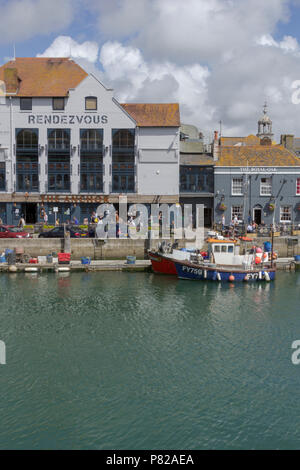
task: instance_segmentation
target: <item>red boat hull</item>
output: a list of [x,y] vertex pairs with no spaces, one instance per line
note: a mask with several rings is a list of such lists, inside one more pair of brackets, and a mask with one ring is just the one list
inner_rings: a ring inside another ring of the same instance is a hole
[[171,259],[164,256],[155,252],[149,252],[149,257],[151,261],[152,265],[152,268],[155,273],[158,273],[172,275],[177,275],[175,264]]

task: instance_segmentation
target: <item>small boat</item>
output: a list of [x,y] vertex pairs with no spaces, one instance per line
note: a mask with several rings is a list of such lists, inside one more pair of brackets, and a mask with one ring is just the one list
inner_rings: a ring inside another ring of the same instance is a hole
[[178,278],[180,279],[221,281],[230,282],[265,281],[269,282],[275,280],[276,266],[273,266],[273,259],[270,263],[270,253],[263,253],[262,249],[251,250],[254,252],[243,255],[239,255],[239,247],[236,240],[227,241],[212,239],[208,239],[209,249],[209,262],[201,261],[197,262],[176,260],[174,262]]
[[175,264],[175,260],[186,261],[184,260],[190,261],[197,252],[196,250],[192,249],[188,250],[184,249],[179,250],[174,247],[178,245],[170,246],[163,242],[159,247],[158,251],[149,250],[148,255],[151,262],[153,271],[156,273],[171,275],[177,275]]

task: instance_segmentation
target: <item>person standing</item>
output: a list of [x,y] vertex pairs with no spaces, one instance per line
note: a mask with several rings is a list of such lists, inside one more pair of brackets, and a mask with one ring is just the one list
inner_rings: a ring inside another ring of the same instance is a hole
[[223,213],[221,221],[222,225],[222,231],[224,231],[225,227],[225,216]]
[[26,223],[25,224],[25,220],[23,216],[24,215],[22,215],[19,221],[18,227],[22,229],[23,230]]

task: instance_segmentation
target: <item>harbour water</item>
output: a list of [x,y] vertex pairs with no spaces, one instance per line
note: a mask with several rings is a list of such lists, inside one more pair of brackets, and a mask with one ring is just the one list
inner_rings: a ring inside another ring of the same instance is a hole
[[300,447],[300,404],[299,400],[300,366],[291,364],[292,342],[300,338],[300,319],[299,298],[300,274],[279,273],[274,283],[236,285],[186,281],[179,281],[174,278],[149,274],[108,272],[104,273],[86,273],[29,275],[23,274],[0,275],[0,339],[6,343],[6,365],[0,365],[0,449],[269,449],[291,449]]

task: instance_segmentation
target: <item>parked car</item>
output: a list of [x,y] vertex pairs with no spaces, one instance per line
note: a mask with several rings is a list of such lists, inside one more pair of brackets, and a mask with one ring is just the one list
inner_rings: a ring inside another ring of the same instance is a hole
[[[64,238],[64,228],[63,226],[59,226],[47,231],[43,232],[39,234],[39,238]],[[73,238],[78,238],[87,237],[88,233],[76,226],[66,226],[66,230],[70,232],[70,237]]]
[[31,235],[20,228],[15,226],[4,225],[0,225],[0,238],[31,238]]

